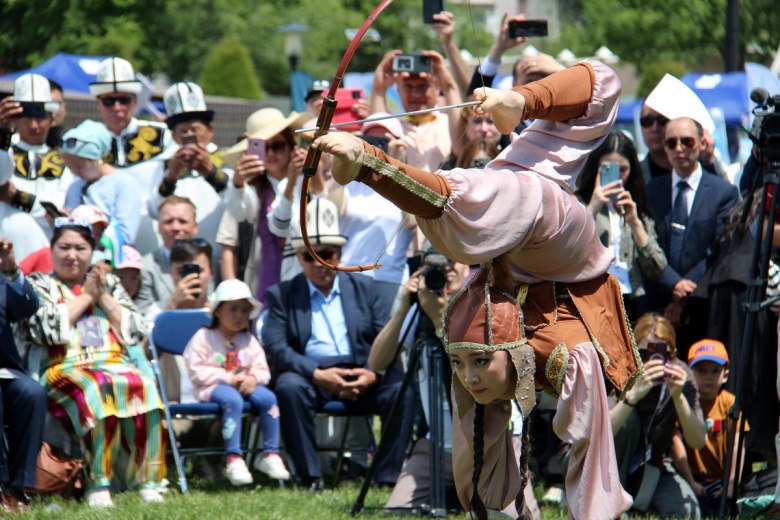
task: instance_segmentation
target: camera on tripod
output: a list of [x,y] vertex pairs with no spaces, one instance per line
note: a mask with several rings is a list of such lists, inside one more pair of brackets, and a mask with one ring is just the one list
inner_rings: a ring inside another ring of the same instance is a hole
[[759,105],[753,111],[755,117],[752,129],[749,133],[749,137],[762,149],[765,156],[768,161],[773,162],[780,161],[780,112],[777,111],[780,106],[780,95],[770,96],[769,92],[763,88],[756,88],[751,92],[750,99]]

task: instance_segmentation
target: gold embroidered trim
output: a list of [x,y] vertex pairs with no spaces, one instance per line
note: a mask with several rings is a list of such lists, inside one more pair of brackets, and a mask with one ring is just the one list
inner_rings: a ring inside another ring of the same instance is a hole
[[397,168],[376,158],[368,153],[363,154],[362,164],[372,170],[391,179],[394,182],[421,199],[430,204],[438,208],[443,209],[447,202],[448,198],[419,183]]
[[456,342],[447,344],[446,349],[447,353],[455,349],[471,349],[480,350],[486,352],[494,352],[502,350],[511,350],[517,348],[526,344],[528,340],[524,339],[514,342],[491,346],[479,343],[467,342]]
[[562,385],[569,358],[569,353],[565,343],[561,342],[552,352],[547,361],[545,369],[545,375],[555,390],[558,396],[562,389]]

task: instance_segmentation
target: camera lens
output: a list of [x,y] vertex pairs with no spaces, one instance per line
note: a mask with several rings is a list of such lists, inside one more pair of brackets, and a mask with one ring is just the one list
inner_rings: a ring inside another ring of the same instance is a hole
[[426,266],[423,273],[423,277],[425,282],[426,288],[430,291],[438,294],[442,292],[446,286],[447,282],[447,276],[443,268],[436,266]]

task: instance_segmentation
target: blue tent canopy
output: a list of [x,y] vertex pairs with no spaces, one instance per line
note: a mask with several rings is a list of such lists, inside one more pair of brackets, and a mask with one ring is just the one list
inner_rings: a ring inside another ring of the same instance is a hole
[[747,87],[747,76],[745,72],[734,72],[730,73],[687,73],[680,80],[693,90],[708,109],[718,108],[722,111],[725,121],[729,125],[738,125],[743,122],[742,118],[750,113],[749,94]]
[[89,94],[89,83],[96,81],[96,74],[99,63],[108,57],[106,56],[91,56],[57,53],[45,62],[38,66],[27,70],[19,71],[0,76],[0,80],[14,80],[27,73],[35,73],[57,82],[67,91],[72,91]]

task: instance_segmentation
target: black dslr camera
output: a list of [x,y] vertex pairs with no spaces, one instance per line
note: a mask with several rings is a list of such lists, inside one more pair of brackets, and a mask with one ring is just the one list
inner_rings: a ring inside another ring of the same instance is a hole
[[434,293],[439,294],[443,291],[447,284],[447,276],[445,268],[448,261],[444,256],[431,249],[424,255],[422,269],[423,278],[427,289]]

